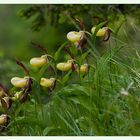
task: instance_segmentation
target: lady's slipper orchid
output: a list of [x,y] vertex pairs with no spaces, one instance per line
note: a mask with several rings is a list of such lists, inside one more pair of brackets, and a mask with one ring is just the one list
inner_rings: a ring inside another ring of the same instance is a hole
[[[101,28],[97,31],[96,36],[101,37],[105,36],[105,34],[108,29],[108,27],[104,27],[102,28]],[[95,32],[96,27],[92,27],[91,31],[93,35]]]
[[10,108],[12,103],[9,97],[5,97],[1,99],[1,103],[2,107],[6,110]]
[[58,70],[63,71],[70,71],[68,70],[72,69],[72,61],[68,60],[68,62],[64,62],[58,63],[56,67],[57,67]]
[[44,56],[32,58],[30,61],[30,64],[34,67],[40,67],[46,64],[47,62],[47,56],[46,55],[42,55]]
[[50,88],[54,86],[56,79],[54,78],[46,79],[48,78],[41,78],[40,83],[41,86]]
[[89,65],[88,64],[84,64],[80,66],[80,70],[79,68],[77,68],[77,72],[83,73],[87,73],[89,69]]
[[89,69],[89,65],[87,64],[83,64],[82,66],[81,64],[80,71],[82,73],[87,73]]
[[4,114],[3,113],[0,117],[0,125],[7,126],[9,122],[9,118],[8,115]]
[[5,123],[5,118],[2,114],[0,117],[0,125],[4,125]]
[[26,84],[28,79],[27,78],[13,77],[11,80],[12,85],[16,87],[21,88],[25,87]]
[[80,41],[84,34],[84,32],[83,31],[75,32],[77,31],[72,31],[67,34],[67,39],[72,42],[75,43]]

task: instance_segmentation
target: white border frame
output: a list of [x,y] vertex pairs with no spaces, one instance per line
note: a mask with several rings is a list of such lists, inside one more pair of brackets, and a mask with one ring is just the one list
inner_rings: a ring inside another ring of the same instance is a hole
[[[131,1],[125,0],[63,0],[65,1],[59,0],[0,0],[0,4],[140,4],[140,0],[129,0]],[[90,136],[82,137],[77,136],[71,137],[72,136],[68,137],[59,136],[55,137],[54,136],[52,137],[48,136],[46,137],[37,137],[39,136],[33,137],[25,137],[17,136],[19,137],[11,136],[13,137],[8,136],[4,137],[3,136],[1,137],[0,135],[0,139],[3,140],[21,140],[52,140],[83,140],[113,140],[111,139],[118,140],[140,140],[140,137],[132,136],[134,137],[128,136],[130,137],[125,136],[127,137],[118,136],[110,137],[103,136],[103,137],[94,136],[92,137]]]

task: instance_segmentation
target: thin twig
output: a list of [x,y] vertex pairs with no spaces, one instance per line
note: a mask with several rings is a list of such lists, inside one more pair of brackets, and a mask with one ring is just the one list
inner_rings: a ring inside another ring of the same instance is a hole
[[22,62],[16,59],[16,63],[22,68],[27,75],[29,75],[29,71]]
[[31,42],[32,45],[40,49],[46,53],[47,55],[48,52],[46,48],[41,45],[34,42]]

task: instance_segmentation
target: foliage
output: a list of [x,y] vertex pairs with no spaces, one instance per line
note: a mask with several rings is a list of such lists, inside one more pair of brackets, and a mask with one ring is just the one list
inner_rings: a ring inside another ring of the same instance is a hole
[[[49,22],[53,25],[56,26],[59,24],[68,23],[68,24],[72,24],[69,19],[69,17],[73,18],[73,19],[77,18],[81,18],[82,20],[87,21],[87,26],[93,24],[95,25],[101,23],[99,22],[107,21],[113,23],[111,24],[115,23],[112,21],[117,21],[122,15],[124,16],[128,15],[128,14],[133,16],[134,15],[137,17],[139,17],[139,5],[132,5],[134,6],[128,5],[123,5],[119,4],[111,5],[112,4],[106,5],[87,5],[83,4],[77,5],[78,4],[73,5],[71,4],[67,4],[63,5],[62,4],[58,5],[33,5],[27,8],[22,9],[19,13],[19,17],[20,16],[26,19],[30,19],[32,20],[32,24],[31,26],[32,30],[37,31],[39,31],[42,27],[46,26]],[[50,21],[49,19],[50,17]]]
[[[100,19],[96,24],[96,30],[94,34],[92,34],[86,29],[87,44],[84,47],[80,46],[80,48],[69,41],[64,42],[57,50],[54,54],[48,54],[48,49],[46,53],[46,49],[39,44],[31,43],[36,47],[40,48],[47,56],[50,62],[40,68],[34,68],[27,63],[23,63],[29,71],[30,77],[33,81],[31,94],[30,92],[26,101],[22,103],[19,101],[13,103],[11,108],[5,111],[1,106],[0,113],[4,112],[10,114],[10,122],[5,130],[1,132],[1,135],[35,135],[46,136],[55,135],[70,136],[68,135],[77,136],[94,136],[135,135],[139,135],[140,131],[140,113],[139,109],[140,105],[140,95],[139,97],[140,79],[139,71],[140,63],[139,38],[140,33],[138,27],[134,24],[130,24],[132,19],[122,15],[127,13],[125,7],[130,6],[112,5],[107,5],[109,6],[102,5],[98,7],[95,5],[62,5],[58,6],[54,5],[43,5],[44,10],[45,9],[57,10],[49,13],[61,15],[67,12],[74,14],[69,16],[76,16],[81,18],[85,12],[90,16],[94,13],[92,9],[95,9],[95,13],[100,12],[100,16],[105,19],[110,17],[110,22],[107,24]],[[62,72],[57,70],[56,65],[61,61],[66,61],[69,59],[73,59],[77,62],[73,65],[80,66],[86,62],[90,67],[89,71],[85,74],[78,73],[76,69],[71,69],[67,72]],[[40,26],[44,26],[45,24],[39,23],[42,19],[46,23],[42,10],[39,9],[43,7],[38,5],[37,6],[33,6],[26,10],[23,15],[30,18],[36,13],[38,15],[33,22],[37,22],[33,27],[34,30],[38,30]],[[56,87],[52,90],[40,86],[40,81],[41,77],[47,77],[45,78],[56,77]],[[95,35],[102,26],[108,26],[112,31],[109,40],[105,41],[101,38]],[[60,15],[59,19],[55,19],[55,23],[60,22],[69,23],[70,20],[79,30],[79,26],[73,19],[65,20]],[[122,14],[114,15],[114,13],[108,10],[108,12],[102,12],[100,10],[104,11],[104,8],[112,9],[123,12]],[[9,96],[13,97],[14,93],[22,89],[13,87],[9,91]],[[20,69],[16,76],[24,76],[24,72]],[[43,16],[41,20],[37,20],[39,15]],[[89,21],[90,27],[93,26],[92,21]],[[100,50],[104,47],[106,50],[102,52]],[[86,23],[85,22],[85,27],[89,27]],[[23,68],[22,64],[20,62],[20,67]],[[17,69],[15,64],[11,64]],[[134,7],[139,7],[135,5]]]

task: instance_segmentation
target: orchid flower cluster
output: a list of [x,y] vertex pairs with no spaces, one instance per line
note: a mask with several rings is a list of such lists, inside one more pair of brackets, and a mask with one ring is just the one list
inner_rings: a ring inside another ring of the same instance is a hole
[[[32,77],[29,76],[29,72],[21,62],[18,62],[18,63],[27,73],[28,74],[23,77],[13,77],[11,80],[11,84],[15,87],[21,90],[11,95],[7,89],[2,85],[0,85],[0,95],[1,105],[5,112],[10,108],[13,102],[19,101],[22,103],[26,101],[28,97],[28,93],[29,95],[32,91],[32,87],[33,81]],[[89,68],[89,64],[85,63],[80,66],[77,64],[75,59],[70,59],[65,62],[61,62],[56,64],[55,68],[60,71],[65,72],[67,72],[71,70],[80,73],[84,74],[88,73],[90,66]],[[67,34],[67,39],[76,46],[77,46],[77,48],[82,46],[85,45],[87,39],[85,30],[83,30],[78,32],[76,31],[72,31]],[[45,54],[40,57],[36,57],[31,59],[30,61],[30,65],[33,67],[38,68],[44,67],[43,66],[48,64],[49,62],[48,54]],[[51,89],[52,91],[55,87],[55,85],[57,81],[57,77],[52,77],[48,78],[44,77],[41,77],[39,82],[42,87]],[[2,128],[7,127],[8,124],[10,119],[9,115],[7,115],[7,113],[0,115],[0,125]],[[104,37],[108,29],[108,27],[105,27],[101,28],[96,32],[96,36],[99,37]],[[95,33],[96,27],[92,27],[91,32],[93,34]]]

